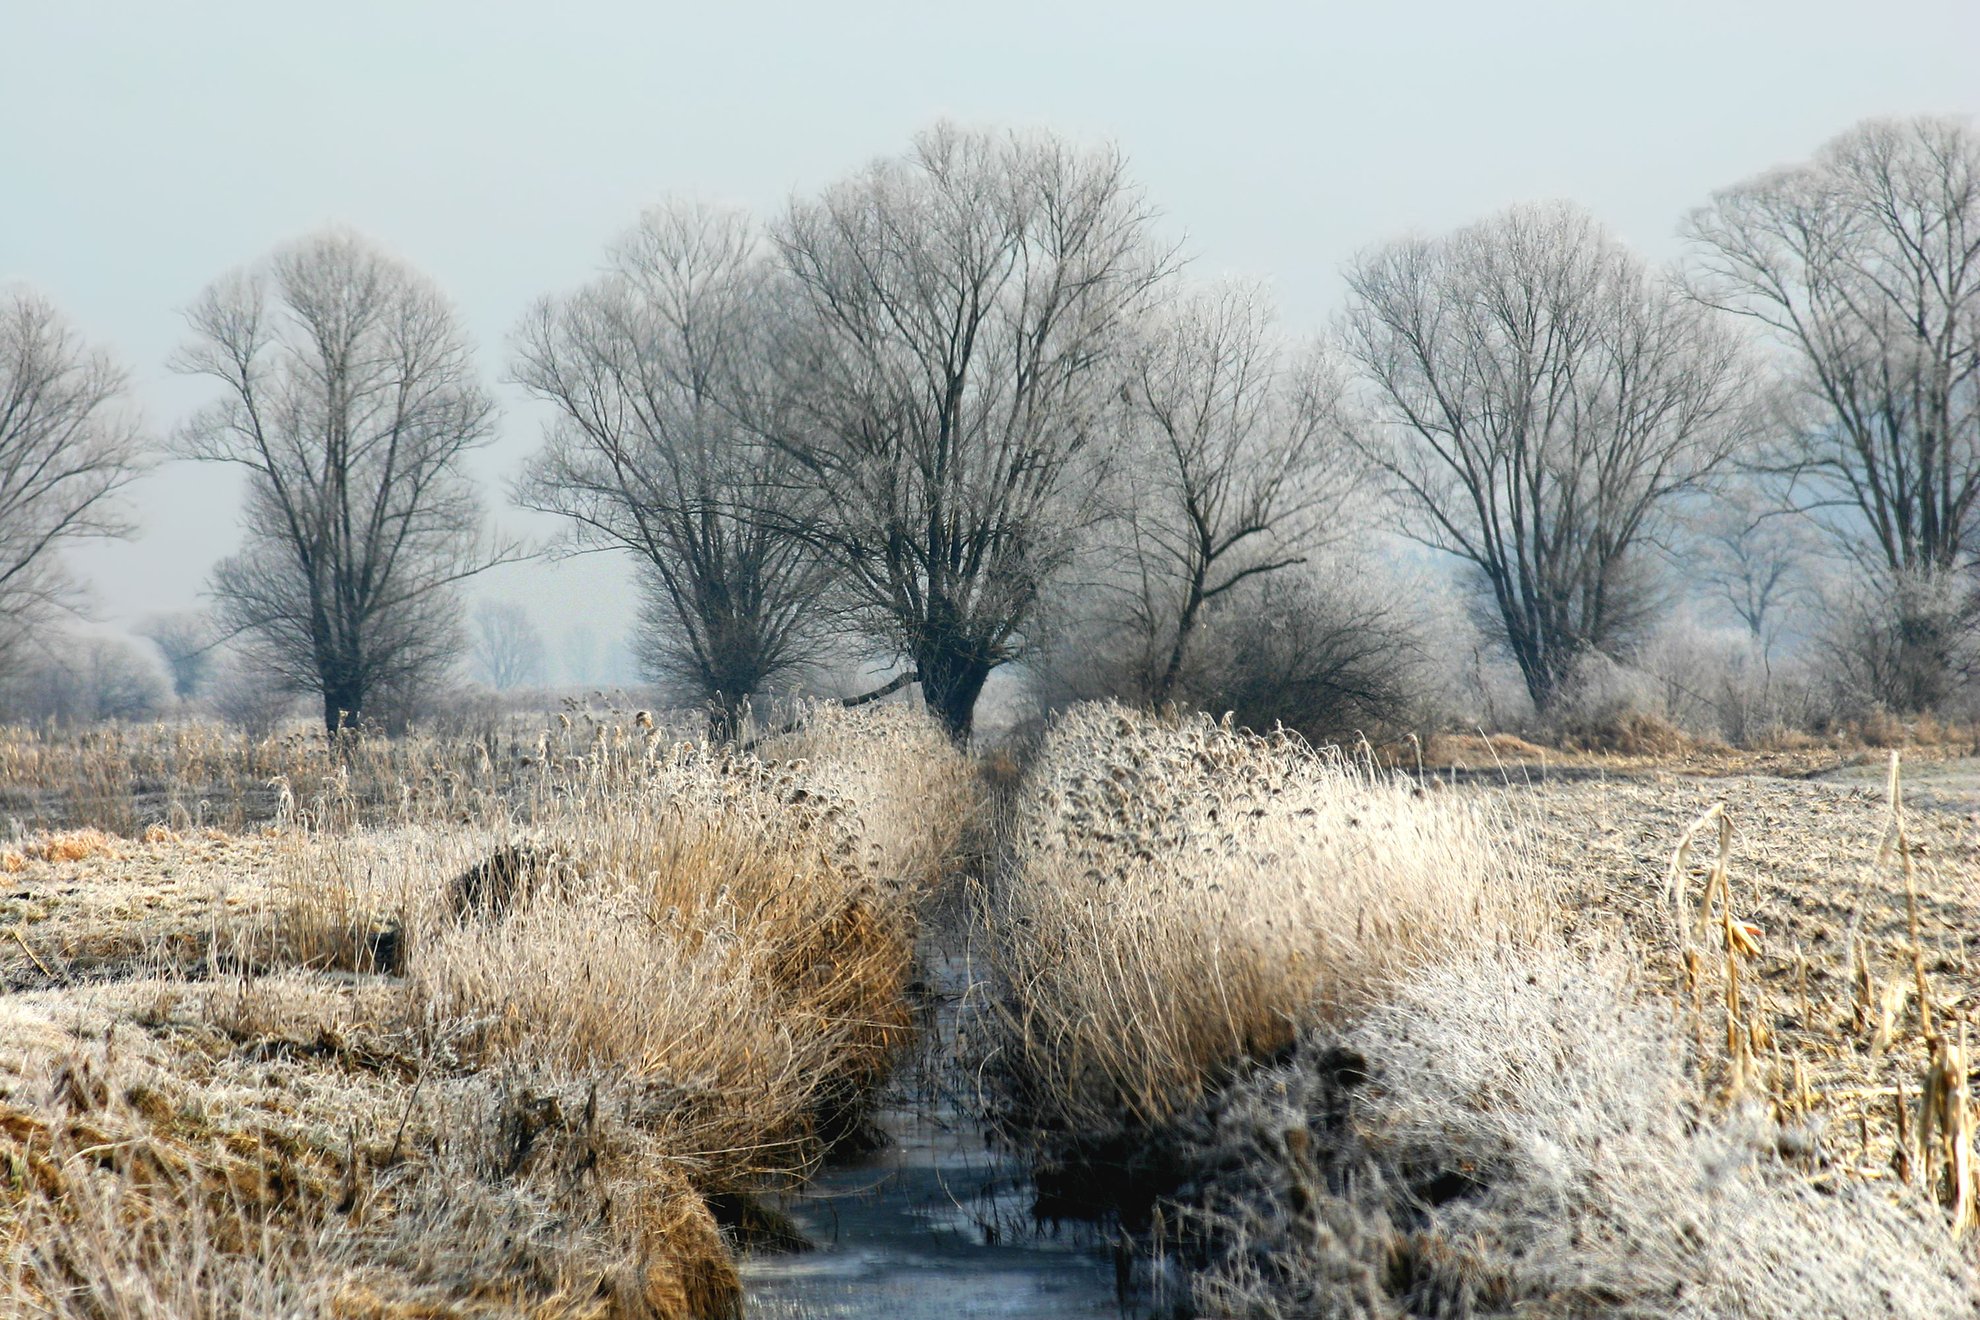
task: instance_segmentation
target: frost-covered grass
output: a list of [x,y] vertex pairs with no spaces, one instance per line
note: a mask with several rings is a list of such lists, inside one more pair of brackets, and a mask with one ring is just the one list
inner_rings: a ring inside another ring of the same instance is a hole
[[995,885],[987,920],[1009,1020],[999,1068],[1019,1088],[1026,1121],[1075,1133],[1160,1124],[1193,1106],[1204,1088],[1236,1064],[1283,1049],[1313,1016],[1349,1014],[1414,970],[1473,946],[1531,942],[1551,919],[1551,898],[1539,874],[1493,846],[1497,831],[1486,806],[1476,801],[1429,801],[1410,783],[1334,754],[1314,754],[1293,742],[1235,733],[1199,717],[1169,722],[1098,704],[1074,711],[1050,734],[1030,774],[1005,870]]
[[579,754],[557,757],[518,793],[437,796],[381,830],[329,794],[248,841],[202,834],[20,850],[18,922],[5,967],[22,992],[0,999],[0,1170],[12,1171],[0,1204],[0,1310],[68,1316],[369,1315],[699,1316],[734,1312],[739,1288],[704,1195],[761,1189],[803,1174],[891,1066],[910,1026],[907,992],[919,903],[957,847],[974,788],[969,764],[910,707],[848,714],[801,745],[741,756],[675,742],[639,723],[604,730]]
[[1184,1195],[1199,1207],[1193,1304],[1203,1315],[1243,1317],[1464,1315],[1797,1318],[1969,1314],[1980,1298],[1970,1266],[1936,1209],[1868,1183],[1815,1187],[1802,1160],[1815,1134],[1781,1128],[1758,1102],[1720,1114],[1702,1114],[1669,1011],[1630,989],[1626,964],[1552,945],[1515,954],[1497,949],[1423,970],[1351,1023],[1311,1029],[1290,1059],[1249,1074],[1217,1099],[1181,1142],[1199,1174]]
[[1889,1184],[1863,1183],[1829,1166],[1821,1132],[1755,1090],[1733,1103],[1706,1081],[1680,1006],[1656,992],[1615,923],[1581,922],[1580,943],[1564,937],[1557,896],[1526,846],[1532,825],[1498,797],[1429,788],[1198,719],[1165,721],[1111,707],[1088,707],[1057,727],[1031,770],[1008,861],[985,911],[999,971],[1003,1030],[986,1068],[1003,1132],[1031,1156],[1055,1207],[1113,1211],[1182,1276],[1154,1273],[1199,1314],[1241,1316],[1920,1316],[1970,1313],[1980,1301],[1966,1252],[1931,1199]]

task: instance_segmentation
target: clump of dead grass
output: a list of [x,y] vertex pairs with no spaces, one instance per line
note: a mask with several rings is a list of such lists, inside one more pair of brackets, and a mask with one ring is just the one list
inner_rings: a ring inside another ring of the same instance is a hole
[[1699,741],[1659,714],[1638,709],[1606,708],[1593,711],[1571,713],[1555,730],[1555,740],[1564,750],[1635,758],[1672,758],[1711,744]]
[[922,707],[910,703],[869,705],[852,708],[825,701],[803,707],[793,730],[768,739],[761,750],[764,758],[802,765],[805,778],[846,804],[856,817],[860,865],[870,874],[914,890],[926,890],[954,865],[968,825],[980,810],[981,791],[974,767]]
[[[0,1093],[23,1117],[11,1153],[62,1174],[45,1187],[28,1180],[0,1212],[0,1297],[64,1314],[723,1316],[738,1306],[737,1283],[706,1198],[802,1174],[890,1069],[911,1027],[907,996],[919,902],[950,857],[969,804],[954,751],[923,765],[922,730],[891,715],[815,736],[804,760],[767,760],[666,740],[650,721],[563,728],[534,747],[524,792],[446,791],[444,812],[420,807],[411,785],[390,828],[366,827],[365,793],[339,785],[279,811],[255,872],[216,882],[200,907],[206,954],[174,977],[52,993]],[[107,1032],[118,1047],[89,1131],[70,1129],[60,1098],[25,1084],[49,1060]],[[279,1203],[241,1198],[210,1177],[212,1124],[254,1132],[252,1166],[299,1188]],[[162,1180],[146,1164],[91,1155],[106,1146],[174,1166]]]
[[[83,861],[95,857],[115,858],[121,850],[121,840],[101,830],[90,828],[46,832],[30,836],[8,851],[24,862],[28,861],[61,862]],[[24,868],[20,863],[7,867],[15,872]]]
[[[1726,870],[1730,824],[1722,811],[1701,821],[1672,860],[1661,934],[1685,961],[1694,992],[1724,994],[1723,1016],[1693,1010],[1700,1057],[1687,1052],[1679,1009],[1637,989],[1636,968],[1657,951],[1561,945],[1550,887],[1532,876],[1512,821],[1460,796],[1383,778],[1291,743],[1099,707],[1077,712],[1051,736],[1033,772],[1010,863],[987,913],[1003,974],[1002,1117],[1029,1124],[1042,1204],[1068,1213],[1106,1212],[1191,1272],[1182,1285],[1189,1313],[1254,1317],[1463,1315],[1822,1316],[1958,1314],[1975,1309],[1980,1290],[1933,1199],[1952,1210],[1955,1232],[1974,1210],[1966,1055],[1922,969],[1917,892],[1894,788],[1887,851],[1902,864],[1913,919],[1906,979],[1921,1031],[1939,1030],[1908,1145],[1916,1192],[1892,1195],[1837,1168],[1810,1107],[1777,1084],[1792,1075],[1746,982],[1763,935]],[[1690,887],[1694,860],[1714,856],[1701,889]],[[1722,1024],[1726,1065],[1706,1045]],[[1900,1035],[1906,1008],[1883,1011]]]
[[1480,943],[1525,943],[1551,920],[1546,888],[1516,857],[1497,847],[1482,804],[1432,795],[1409,781],[1284,737],[1262,738],[1194,717],[1168,721],[1101,704],[1072,712],[1049,736],[1033,770],[1010,861],[988,912],[1008,1022],[998,1063],[1027,1122],[1071,1134],[1161,1127],[1187,1112],[1237,1063],[1281,1051],[1312,1017],[1350,1013],[1413,969]]
[[1969,1312],[1980,1298],[1972,1272],[1935,1216],[1860,1184],[1818,1189],[1804,1174],[1811,1133],[1782,1129],[1760,1108],[1740,1108],[1716,1119],[1701,1112],[1671,1012],[1632,993],[1621,961],[1552,947],[1511,954],[1496,950],[1423,970],[1349,1026],[1315,1028],[1290,1061],[1242,1078],[1189,1133],[1198,1177],[1195,1245],[1207,1266],[1191,1285],[1197,1313],[1216,1316],[1605,1315],[1644,1317],[1803,1317],[1936,1316]]
[[[178,1054],[170,1034],[71,1043],[44,1086],[12,1073],[0,1111],[0,1151],[17,1177],[0,1208],[0,1301],[50,1316],[211,1317],[250,1315],[345,1316],[624,1316],[671,1320],[736,1314],[739,1291],[723,1242],[689,1176],[597,1089],[574,1091],[522,1073],[440,1077],[412,1069],[383,1036],[360,1045],[365,1028],[334,1012],[318,1018],[316,1036],[245,1036],[237,1049]],[[83,1024],[50,1016],[18,1015],[8,1025],[30,1033]],[[271,995],[298,1028],[309,995]],[[211,1019],[190,1010],[165,1019],[195,1033]],[[336,1051],[344,1069],[308,1066],[311,1051]]]

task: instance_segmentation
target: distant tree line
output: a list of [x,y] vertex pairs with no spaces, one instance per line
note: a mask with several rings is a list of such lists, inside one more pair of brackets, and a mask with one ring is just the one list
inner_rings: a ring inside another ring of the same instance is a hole
[[[510,343],[510,378],[551,409],[543,445],[514,485],[514,502],[564,518],[562,549],[624,554],[641,585],[640,664],[733,733],[749,703],[845,659],[887,658],[955,737],[967,738],[987,679],[1015,661],[1086,692],[1351,727],[1395,708],[1412,640],[1402,606],[1341,567],[1376,534],[1398,532],[1459,566],[1477,620],[1542,714],[1559,706],[1591,658],[1629,656],[1666,606],[1671,563],[1770,648],[1791,609],[1822,602],[1834,666],[1869,700],[1904,713],[1942,705],[1962,682],[1980,616],[1973,519],[1980,496],[1980,133],[1962,120],[1920,118],[1862,123],[1801,162],[1720,191],[1684,221],[1687,257],[1659,270],[1573,205],[1520,206],[1451,232],[1383,243],[1347,263],[1344,305],[1325,334],[1290,334],[1258,285],[1198,282],[1120,154],[1040,134],[934,128],[891,155],[762,219],[685,200],[656,205],[611,246],[594,281],[531,307]],[[182,692],[222,638],[283,686],[318,698],[326,728],[357,724],[438,678],[468,650],[494,687],[541,680],[544,645],[513,608],[486,607],[469,630],[463,584],[526,548],[493,535],[463,458],[492,437],[497,414],[453,307],[423,276],[349,233],[309,237],[213,284],[192,306],[177,368],[214,383],[214,401],[175,430],[165,452],[245,470],[244,544],[213,572],[213,633],[153,629]],[[0,668],[63,601],[62,545],[126,530],[119,496],[152,452],[123,402],[125,378],[31,294],[0,308]],[[1815,593],[1807,566],[1819,559],[1845,587]]]

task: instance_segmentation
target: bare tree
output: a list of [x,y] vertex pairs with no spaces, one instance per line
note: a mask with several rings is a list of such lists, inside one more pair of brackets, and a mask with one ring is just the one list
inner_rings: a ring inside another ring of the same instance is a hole
[[1799,477],[1800,502],[1845,550],[1884,582],[1876,594],[1898,613],[1889,630],[1897,653],[1879,670],[1883,699],[1906,711],[1934,707],[1947,693],[1949,664],[1959,634],[1974,618],[1970,587],[1962,580],[1972,553],[1973,515],[1980,492],[1980,133],[1958,119],[1921,118],[1863,123],[1823,147],[1811,161],[1720,191],[1686,225],[1695,249],[1693,289],[1706,303],[1744,315],[1764,326],[1791,357],[1804,420],[1777,466]]
[[475,609],[473,650],[476,666],[489,685],[500,691],[507,691],[542,680],[546,653],[543,637],[523,607],[512,602],[484,601]]
[[142,441],[135,419],[120,406],[128,378],[104,353],[90,350],[47,301],[26,291],[10,291],[0,301],[0,676],[8,672],[15,651],[67,594],[70,584],[57,559],[63,546],[81,538],[126,535],[130,526],[117,496],[142,470]]
[[564,632],[561,650],[561,657],[564,681],[575,686],[584,686],[600,681],[602,671],[600,657],[601,648],[597,633],[587,625],[579,624]]
[[717,726],[730,730],[747,699],[817,659],[831,569],[812,544],[789,529],[809,524],[826,493],[807,481],[789,450],[759,438],[783,412],[767,342],[775,307],[771,271],[747,217],[695,205],[655,208],[612,250],[604,277],[568,298],[541,302],[517,335],[516,378],[557,410],[543,449],[530,464],[517,491],[520,503],[570,519],[572,548],[615,547],[634,556],[644,592],[642,667],[650,677],[679,684],[715,710]]
[[136,629],[137,634],[151,641],[165,662],[176,698],[184,702],[197,695],[211,669],[220,639],[212,617],[206,611],[182,611],[151,616]]
[[1363,255],[1350,267],[1343,340],[1371,386],[1375,424],[1363,434],[1365,453],[1392,481],[1411,535],[1476,566],[1503,637],[1538,708],[1550,709],[1578,658],[1626,641],[1646,604],[1640,551],[1659,534],[1673,497],[1698,485],[1750,436],[1755,415],[1738,341],[1709,310],[1691,303],[1576,208],[1556,205],[1515,209],[1439,239],[1409,239]]
[[1748,478],[1727,483],[1699,512],[1679,553],[1688,575],[1745,630],[1764,660],[1770,660],[1783,635],[1793,628],[1794,607],[1811,602],[1815,580],[1810,563],[1819,557],[1819,547],[1811,542],[1812,530],[1806,519],[1784,502],[1776,484]]
[[811,201],[796,202],[775,232],[803,314],[780,360],[797,375],[797,414],[778,436],[831,501],[804,534],[836,558],[867,629],[913,666],[927,705],[956,738],[968,737],[977,698],[990,672],[1023,653],[1042,583],[1065,562],[1084,510],[1074,479],[1102,433],[1132,325],[1173,263],[1150,239],[1152,216],[1117,153],[1079,151],[1052,137],[972,133],[943,125],[918,137],[904,157],[880,160]]
[[1230,284],[1183,299],[1154,325],[1133,362],[1122,394],[1131,438],[1121,475],[1130,548],[1128,630],[1144,648],[1143,694],[1157,705],[1172,698],[1203,613],[1242,585],[1306,562],[1308,554],[1343,531],[1359,465],[1351,461],[1338,409],[1342,384],[1318,345],[1299,351],[1281,342],[1267,296],[1254,285]]
[[253,657],[298,689],[320,695],[326,729],[359,724],[373,698],[391,690],[403,700],[443,674],[462,649],[460,582],[518,554],[517,546],[484,541],[482,504],[462,465],[463,455],[489,440],[494,413],[451,305],[422,275],[346,233],[330,233],[284,248],[260,266],[209,286],[187,315],[194,336],[174,361],[178,370],[217,379],[224,395],[181,427],[176,448],[189,458],[241,465],[249,473],[243,550],[217,567],[211,584],[223,629],[251,646]]

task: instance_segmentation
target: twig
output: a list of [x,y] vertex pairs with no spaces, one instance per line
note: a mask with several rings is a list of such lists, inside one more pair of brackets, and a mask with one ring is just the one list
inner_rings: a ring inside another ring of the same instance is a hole
[[410,1118],[410,1114],[427,1076],[427,1071],[423,1066],[410,1093],[401,1117],[386,1164],[396,1164],[400,1154],[403,1138]]
[[55,979],[55,975],[42,961],[28,944],[18,927],[10,927],[10,932],[20,946],[43,976],[51,980]]

